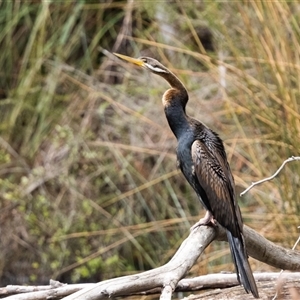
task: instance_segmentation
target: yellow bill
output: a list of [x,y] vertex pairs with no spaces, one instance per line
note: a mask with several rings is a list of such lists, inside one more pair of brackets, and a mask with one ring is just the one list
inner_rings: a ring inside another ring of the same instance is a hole
[[139,59],[131,58],[131,57],[116,53],[113,53],[113,54],[121,59],[129,62],[139,66],[144,66],[144,62],[143,61]]

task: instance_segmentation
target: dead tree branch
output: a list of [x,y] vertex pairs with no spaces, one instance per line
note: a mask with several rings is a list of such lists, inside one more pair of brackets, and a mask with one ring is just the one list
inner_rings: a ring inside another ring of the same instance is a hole
[[[236,274],[219,274],[203,276],[191,279],[182,279],[194,264],[198,258],[209,244],[214,240],[227,241],[225,230],[219,226],[212,227],[202,226],[197,229],[192,231],[169,262],[161,267],[138,274],[107,280],[96,284],[66,285],[53,281],[50,282],[50,286],[36,287],[30,287],[10,286],[0,289],[0,296],[16,293],[20,293],[17,295],[9,296],[5,299],[23,300],[56,299],[66,297],[62,299],[68,300],[83,299],[88,300],[105,299],[118,296],[127,296],[135,294],[144,294],[156,292],[161,292],[160,300],[170,300],[174,291],[187,291],[238,285]],[[300,271],[300,252],[293,250],[288,250],[269,241],[252,229],[244,225],[244,233],[248,254],[254,258],[271,266],[285,270]],[[240,195],[243,195],[256,185],[272,179],[280,172],[286,163],[295,160],[300,160],[300,157],[291,157],[283,162],[280,168],[272,176],[254,183]],[[265,278],[278,277],[281,273],[271,275],[267,274],[254,274],[256,279],[261,281]],[[299,272],[288,276],[299,278]],[[242,299],[246,299],[244,295]]]
[[256,182],[252,182],[252,184],[246,189],[241,193],[240,192],[240,196],[242,196],[248,192],[251,189],[255,186],[270,180],[274,179],[288,162],[294,161],[296,160],[300,160],[300,157],[298,156],[293,156],[285,160],[275,173],[271,176],[263,179]]
[[[187,239],[183,243],[172,259],[166,265],[137,275],[128,276],[114,279],[98,283],[91,288],[87,288],[63,299],[70,300],[78,299],[77,297],[83,298],[87,300],[105,299],[116,296],[127,295],[156,288],[162,288],[163,292],[160,299],[171,299],[170,292],[171,287],[173,292],[179,281],[188,271],[194,264],[203,251],[215,238],[219,240],[226,240],[225,230],[219,226],[215,228],[209,227],[201,227],[191,232]],[[281,269],[300,271],[300,253],[294,250],[287,250],[269,241],[247,226],[244,226],[244,234],[249,255],[262,262]]]
[[[11,285],[4,288],[0,288],[0,297],[11,295],[15,296],[6,297],[5,299],[25,300],[54,299],[58,299],[76,292],[85,288],[95,286],[95,284],[88,283],[82,284],[64,284],[50,279],[50,285],[40,286],[25,286]],[[187,278],[180,280],[175,290],[177,292],[190,292],[204,290],[211,290],[201,295],[201,300],[205,294],[210,295],[210,299],[212,299],[212,289],[216,290],[216,294],[227,294],[226,288],[236,287],[236,290],[240,290],[240,294],[243,298],[243,300],[254,298],[253,297],[244,293],[243,287],[239,286],[237,279],[236,274],[217,274],[212,274],[200,276],[192,278]],[[276,287],[281,288],[283,282],[287,281],[287,279],[294,282],[298,280],[300,286],[300,272],[290,273],[292,272],[284,272],[282,276],[279,272],[267,272],[265,273],[255,273],[254,276],[260,288],[260,293],[262,294],[261,290],[267,286],[271,281],[272,283],[273,291]],[[158,294],[161,292],[161,288],[158,288],[139,293],[142,295],[153,294]]]
[[[182,244],[171,260],[163,266],[139,274],[121,277],[108,280],[95,284],[83,285],[63,285],[58,287],[54,282],[52,287],[47,290],[40,290],[7,297],[6,299],[23,300],[55,299],[66,296],[65,300],[83,299],[87,300],[106,299],[117,296],[126,296],[134,294],[146,293],[150,291],[162,292],[160,300],[171,299],[172,292],[175,290],[190,290],[219,287],[238,285],[235,274],[220,274],[207,276],[194,279],[187,279],[181,280],[193,265],[204,250],[214,239],[221,240],[226,240],[226,235],[224,230],[221,226],[213,227],[202,226],[196,230],[192,231]],[[269,241],[247,226],[244,226],[244,233],[249,255],[260,261],[275,267],[295,271],[300,271],[300,254],[298,251],[285,249]],[[256,279],[260,278],[265,274],[255,274]],[[207,281],[209,277],[213,278],[213,285]],[[221,280],[226,278],[227,282]]]

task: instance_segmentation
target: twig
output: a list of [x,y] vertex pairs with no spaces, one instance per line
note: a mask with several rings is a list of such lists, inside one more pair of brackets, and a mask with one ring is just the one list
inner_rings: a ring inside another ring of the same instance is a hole
[[[300,234],[292,249],[293,250],[295,250],[296,247],[300,241]],[[299,230],[300,226],[298,226],[298,228]]]
[[298,156],[296,157],[292,156],[284,161],[278,170],[271,176],[267,178],[260,180],[256,182],[254,182],[245,190],[241,193],[240,192],[240,196],[242,196],[255,186],[257,185],[265,182],[271,180],[276,177],[281,170],[282,170],[286,163],[297,160],[300,160],[300,157]]

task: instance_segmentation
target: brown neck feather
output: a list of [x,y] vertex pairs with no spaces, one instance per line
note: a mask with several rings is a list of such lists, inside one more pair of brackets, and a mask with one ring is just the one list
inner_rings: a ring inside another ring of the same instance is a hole
[[160,73],[159,75],[163,77],[170,85],[173,88],[179,90],[186,90],[185,86],[183,84],[176,75],[172,73],[172,72],[168,70],[170,72],[166,73]]
[[188,101],[188,94],[186,88],[176,75],[169,71],[169,73],[164,73],[158,74],[161,76],[168,82],[172,89],[168,89],[164,94],[162,100],[164,107],[168,108],[166,107],[173,105],[178,105],[182,106],[182,107],[185,112],[185,107]]

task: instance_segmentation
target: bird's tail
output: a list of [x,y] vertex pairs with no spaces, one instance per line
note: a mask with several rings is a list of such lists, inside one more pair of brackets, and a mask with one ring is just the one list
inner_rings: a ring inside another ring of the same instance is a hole
[[259,296],[256,284],[253,275],[250,265],[248,261],[248,257],[243,239],[243,237],[239,238],[240,237],[234,237],[229,230],[226,230],[232,256],[235,266],[237,274],[238,280],[243,286],[247,293],[251,292],[255,298],[259,298]]

